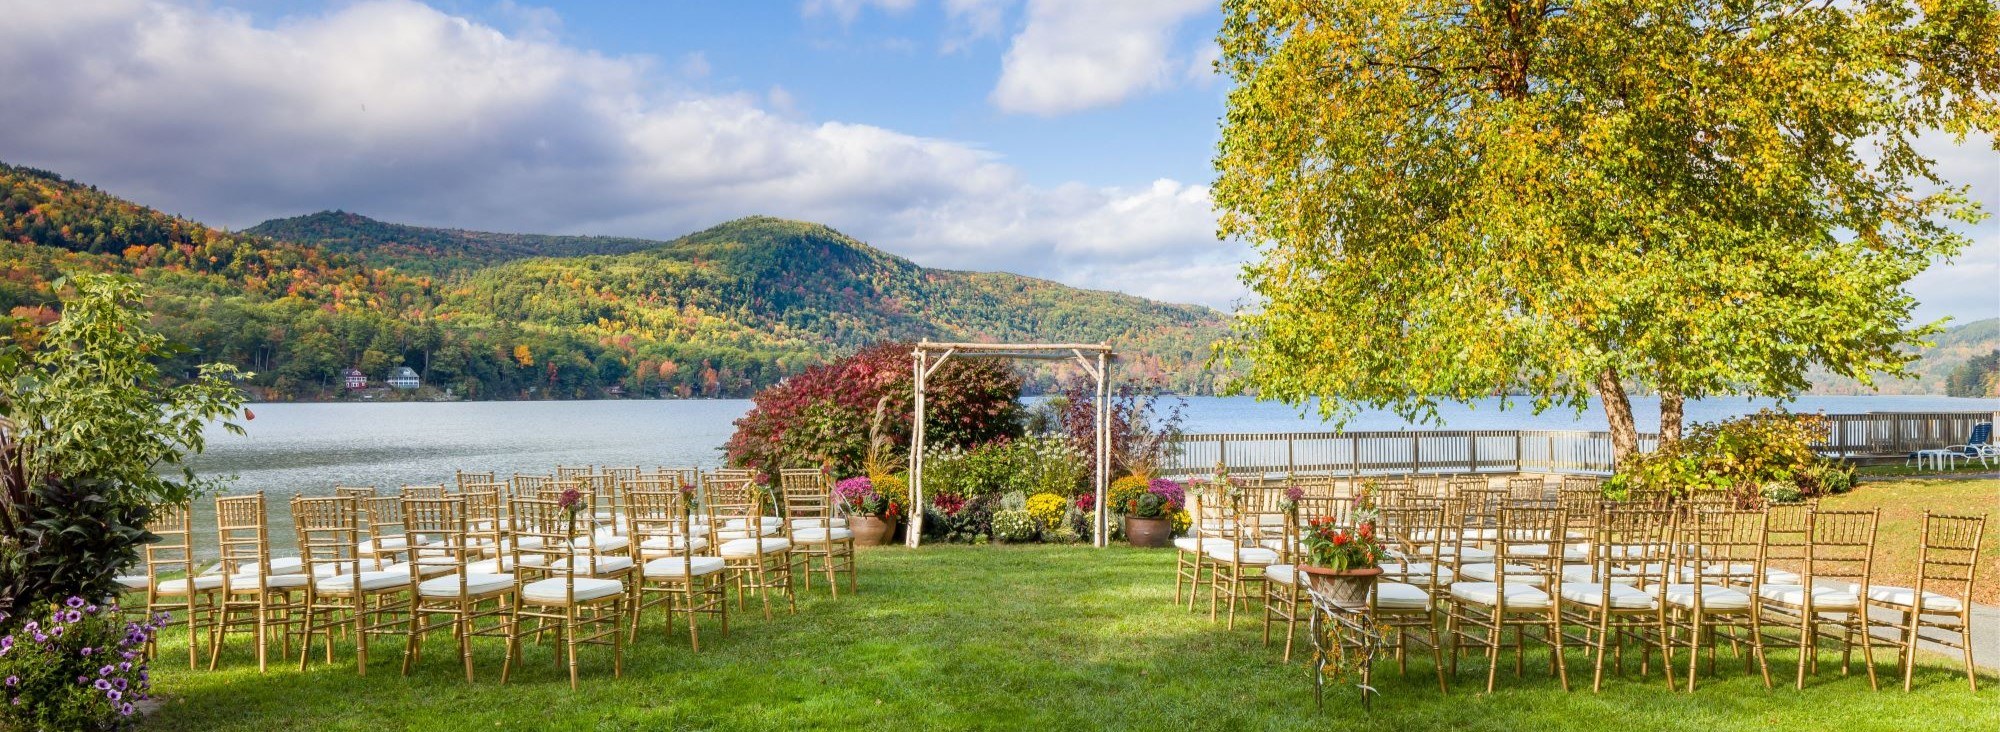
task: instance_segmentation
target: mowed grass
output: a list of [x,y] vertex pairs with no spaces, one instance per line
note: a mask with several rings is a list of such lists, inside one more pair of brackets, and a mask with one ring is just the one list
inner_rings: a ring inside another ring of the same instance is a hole
[[[1829,665],[1800,692],[1787,685],[1793,653],[1771,653],[1778,689],[1768,690],[1725,651],[1718,676],[1705,676],[1697,694],[1669,692],[1660,677],[1614,676],[1600,695],[1589,692],[1587,659],[1571,652],[1573,692],[1564,692],[1535,657],[1523,679],[1504,666],[1496,694],[1476,695],[1484,668],[1468,657],[1448,696],[1437,692],[1428,660],[1413,660],[1406,679],[1385,662],[1375,682],[1383,694],[1365,714],[1352,688],[1330,688],[1325,709],[1314,709],[1303,654],[1282,665],[1276,647],[1262,647],[1256,615],[1231,630],[1171,604],[1172,551],[1045,546],[864,549],[861,594],[831,600],[817,587],[793,616],[734,615],[727,637],[705,627],[702,652],[690,653],[684,634],[665,636],[655,615],[626,657],[624,677],[612,678],[609,649],[587,650],[581,691],[571,692],[548,647],[530,647],[526,665],[508,685],[497,684],[502,649],[496,640],[478,645],[478,682],[465,684],[442,636],[411,678],[398,675],[401,640],[378,643],[367,678],[356,676],[351,645],[339,646],[339,662],[258,673],[245,643],[236,643],[217,672],[186,670],[180,636],[169,636],[154,672],[165,703],[146,726],[158,730],[761,729],[1323,729],[1361,725],[1373,730],[1586,728],[1628,730],[1740,729],[1953,730],[2000,728],[2000,681],[1987,676],[1975,695],[1957,673],[1935,658],[1919,668],[1916,692],[1870,691],[1857,663],[1852,677]],[[1890,660],[1879,667],[1889,689]]]
[[[1914,586],[1919,561],[1923,511],[1955,515],[1987,515],[1989,519],[1981,544],[1981,562],[1973,590],[1974,601],[1989,604],[2000,603],[2000,478],[1970,480],[1942,479],[1865,481],[1849,493],[1825,498],[1820,505],[1824,510],[1880,510],[1873,578],[1878,582],[1907,587]],[[1959,591],[1956,587],[1945,590],[1952,595]]]

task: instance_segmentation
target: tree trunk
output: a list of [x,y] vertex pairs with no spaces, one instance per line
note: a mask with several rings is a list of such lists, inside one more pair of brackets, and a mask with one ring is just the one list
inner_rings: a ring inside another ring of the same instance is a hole
[[1664,448],[1679,441],[1682,437],[1684,416],[1684,395],[1677,391],[1663,389],[1660,393],[1660,446]]
[[1606,414],[1614,449],[1614,466],[1622,466],[1638,454],[1638,440],[1636,427],[1628,396],[1615,368],[1608,367],[1598,375],[1596,386]]

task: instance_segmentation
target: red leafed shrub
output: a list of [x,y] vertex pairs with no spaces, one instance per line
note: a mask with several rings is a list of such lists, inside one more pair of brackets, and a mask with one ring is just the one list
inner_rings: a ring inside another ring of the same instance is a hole
[[[889,465],[900,465],[907,454],[913,411],[911,343],[887,342],[873,345],[838,361],[808,369],[755,394],[753,410],[735,422],[737,430],[724,447],[730,464],[776,473],[781,468],[826,467],[837,476],[863,475],[871,427],[879,406],[882,415],[881,438],[885,451],[878,459]],[[969,447],[1022,433],[1021,378],[999,361],[952,358],[926,379],[927,445]]]

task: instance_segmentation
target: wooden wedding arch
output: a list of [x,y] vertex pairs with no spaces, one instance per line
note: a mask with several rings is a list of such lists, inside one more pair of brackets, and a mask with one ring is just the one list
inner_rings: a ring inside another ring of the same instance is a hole
[[1108,390],[1110,367],[1116,352],[1107,344],[1038,344],[934,343],[924,340],[913,349],[914,391],[914,413],[910,452],[911,526],[905,541],[909,547],[920,546],[923,525],[925,500],[923,481],[927,379],[950,358],[989,359],[1075,360],[1095,381],[1093,408],[1096,443],[1093,486],[1095,497],[1093,543],[1099,547],[1108,546],[1106,495],[1109,480],[1109,447]]

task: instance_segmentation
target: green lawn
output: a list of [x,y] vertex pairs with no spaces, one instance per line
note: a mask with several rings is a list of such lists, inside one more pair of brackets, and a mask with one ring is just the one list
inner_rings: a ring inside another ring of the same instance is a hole
[[[501,659],[497,641],[483,645],[477,659],[481,681],[467,686],[447,653],[429,658],[411,679],[396,674],[400,642],[384,644],[365,679],[355,676],[351,660],[301,673],[286,667],[261,676],[240,643],[219,672],[190,672],[173,662],[177,643],[165,643],[155,678],[168,701],[146,726],[161,730],[390,729],[989,729],[1324,729],[1364,724],[1370,729],[1500,730],[1575,727],[1628,730],[1748,729],[1953,730],[2000,728],[2000,680],[1985,677],[1977,694],[1935,660],[1918,672],[1916,693],[1870,692],[1862,676],[1842,677],[1830,665],[1801,692],[1784,685],[1772,692],[1725,658],[1720,679],[1706,678],[1698,694],[1669,693],[1658,677],[1610,679],[1602,695],[1588,692],[1588,669],[1571,672],[1580,690],[1566,693],[1531,661],[1525,679],[1503,670],[1497,694],[1475,695],[1477,662],[1469,662],[1448,696],[1437,693],[1426,662],[1413,662],[1407,680],[1386,664],[1376,683],[1383,693],[1364,723],[1353,690],[1331,691],[1325,710],[1314,710],[1303,664],[1280,665],[1277,650],[1260,646],[1257,623],[1240,623],[1234,632],[1170,605],[1172,552],[1039,546],[947,547],[863,550],[862,595],[833,601],[817,590],[793,618],[733,617],[730,636],[705,635],[701,654],[688,652],[685,637],[661,638],[657,617],[627,658],[624,678],[611,678],[608,648],[586,653],[583,690],[572,694],[546,648],[530,648],[526,672],[504,687],[496,683]],[[1773,652],[1774,676],[1787,677],[1791,652]]]

